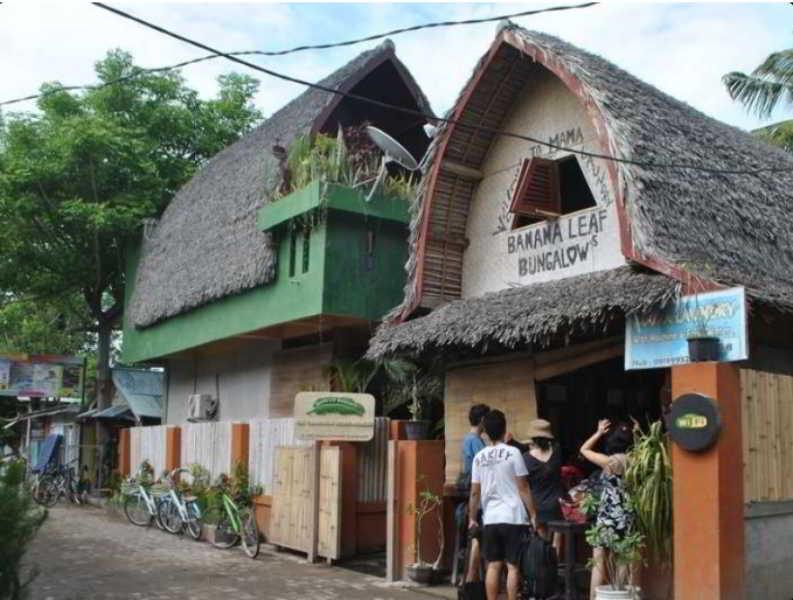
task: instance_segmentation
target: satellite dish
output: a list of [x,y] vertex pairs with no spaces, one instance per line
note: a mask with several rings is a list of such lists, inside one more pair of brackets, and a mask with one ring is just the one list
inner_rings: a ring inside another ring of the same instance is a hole
[[410,152],[392,137],[380,129],[372,126],[367,126],[366,131],[373,143],[384,153],[379,171],[372,187],[366,198],[367,202],[371,200],[379,186],[381,185],[387,173],[387,165],[390,163],[396,163],[410,171],[414,171],[418,169],[418,164]]

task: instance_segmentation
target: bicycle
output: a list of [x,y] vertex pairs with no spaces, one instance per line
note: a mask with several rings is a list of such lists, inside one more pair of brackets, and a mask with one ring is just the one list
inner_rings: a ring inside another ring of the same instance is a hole
[[208,511],[205,519],[206,523],[215,523],[215,532],[211,542],[216,548],[227,549],[232,547],[241,541],[243,549],[246,555],[253,559],[258,556],[260,547],[259,534],[254,512],[251,507],[239,507],[225,490],[220,497],[221,503]]
[[152,519],[160,530],[165,528],[159,516],[158,508],[163,496],[154,494],[155,485],[145,485],[142,480],[131,479],[125,484],[126,488],[122,489],[122,493],[125,497],[123,506],[124,512],[131,524],[139,526],[151,526]]
[[181,472],[190,473],[189,469],[183,468],[176,468],[166,477],[169,488],[167,494],[161,498],[157,508],[158,517],[165,530],[176,535],[183,531],[195,540],[200,540],[202,527],[202,520],[201,511],[195,496],[188,496],[178,492],[175,481],[177,475]]
[[33,498],[37,503],[47,507],[53,507],[63,495],[71,502],[75,504],[82,504],[78,483],[74,476],[74,470],[70,465],[78,461],[78,459],[74,459],[68,463],[48,470],[39,477],[38,482],[35,486],[33,492]]

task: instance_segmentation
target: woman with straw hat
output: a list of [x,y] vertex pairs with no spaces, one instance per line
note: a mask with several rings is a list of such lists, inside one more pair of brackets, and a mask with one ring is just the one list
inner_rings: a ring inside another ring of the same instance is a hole
[[[559,500],[565,493],[561,477],[561,470],[562,462],[560,449],[554,441],[550,423],[543,419],[534,419],[529,425],[527,439],[524,443],[528,445],[528,449],[523,456],[528,472],[529,485],[535,502],[537,514],[536,525],[538,533],[547,539],[550,539],[547,523],[554,520],[561,520],[563,517]],[[561,553],[561,536],[554,533],[553,544],[559,557]]]

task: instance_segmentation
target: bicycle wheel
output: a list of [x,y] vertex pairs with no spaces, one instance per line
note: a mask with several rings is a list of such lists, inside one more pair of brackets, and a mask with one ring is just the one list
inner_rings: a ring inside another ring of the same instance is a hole
[[173,534],[179,533],[182,529],[182,520],[179,514],[178,508],[171,497],[165,497],[159,505],[158,508],[158,516],[165,530]]
[[158,497],[154,498],[155,508],[154,521],[159,530],[165,530],[164,525],[160,517],[160,513],[159,508],[163,501],[167,499],[167,497]]
[[244,509],[240,511],[241,529],[241,538],[243,549],[246,555],[253,559],[255,559],[259,553],[260,545],[259,534],[254,511],[250,509]]
[[184,529],[191,538],[195,540],[201,540],[202,524],[200,511],[196,502],[191,500],[186,502],[185,508],[187,513],[188,518],[184,525]]
[[221,549],[227,549],[233,547],[239,540],[239,536],[233,529],[232,523],[223,507],[217,507],[212,509],[206,514],[204,519],[205,523],[210,524],[215,528],[214,533],[211,537],[211,541],[214,546]]
[[146,526],[150,525],[152,518],[144,499],[140,494],[134,494],[126,497],[124,501],[124,512],[130,522],[135,525],[140,526]]
[[61,491],[58,481],[50,479],[45,479],[40,482],[38,493],[39,495],[39,503],[47,507],[51,507],[55,505],[59,498]]

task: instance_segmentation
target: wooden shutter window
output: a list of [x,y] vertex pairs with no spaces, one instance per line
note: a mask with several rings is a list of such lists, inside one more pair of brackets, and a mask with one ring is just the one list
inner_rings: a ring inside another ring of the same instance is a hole
[[[532,220],[540,220],[550,218],[558,218],[561,214],[561,206],[559,182],[558,163],[552,160],[535,157],[531,159],[524,159],[511,203],[510,211],[518,217],[525,217]],[[520,226],[526,223],[524,219],[516,218],[514,222]]]

